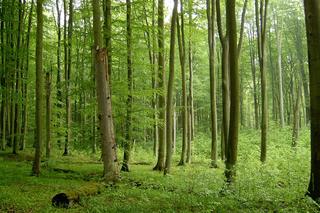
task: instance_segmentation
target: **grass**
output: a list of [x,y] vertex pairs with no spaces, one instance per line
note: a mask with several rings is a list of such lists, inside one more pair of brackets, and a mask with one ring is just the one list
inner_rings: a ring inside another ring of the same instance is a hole
[[[121,181],[115,185],[106,185],[100,194],[82,198],[79,203],[66,210],[52,207],[51,199],[55,194],[69,190],[74,190],[91,182],[101,182],[102,163],[98,161],[99,157],[75,151],[71,156],[63,157],[55,152],[50,160],[43,163],[42,173],[40,177],[31,176],[31,152],[25,151],[17,157],[11,155],[7,152],[0,152],[0,212],[118,212],[315,212],[319,211],[319,206],[309,198],[305,196],[309,178],[309,131],[305,130],[301,132],[299,143],[296,149],[291,149],[291,132],[289,128],[282,130],[272,127],[269,136],[267,162],[262,165],[259,160],[259,148],[260,138],[258,132],[251,130],[242,130],[240,135],[236,182],[230,186],[226,186],[224,180],[224,164],[220,160],[218,169],[209,168],[210,162],[209,158],[210,154],[209,148],[210,138],[203,134],[199,134],[194,142],[193,163],[182,167],[176,166],[179,160],[179,152],[174,155],[174,166],[170,175],[166,176],[159,172],[151,171],[155,162],[151,148],[143,144],[137,145],[134,151],[131,172],[121,174]],[[69,169],[74,172],[65,173],[53,168]]]

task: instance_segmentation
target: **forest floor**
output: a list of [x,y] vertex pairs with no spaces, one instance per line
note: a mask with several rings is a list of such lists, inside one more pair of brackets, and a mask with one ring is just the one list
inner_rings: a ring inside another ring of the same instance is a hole
[[[151,144],[140,144],[135,148],[130,173],[121,173],[121,181],[114,185],[104,185],[99,194],[80,198],[80,202],[67,209],[52,207],[51,200],[54,195],[61,192],[76,190],[82,186],[101,181],[102,165],[98,155],[92,155],[82,152],[73,152],[71,156],[62,157],[55,152],[50,160],[42,163],[42,170],[40,178],[31,176],[32,154],[29,150],[22,152],[16,157],[8,152],[0,152],[0,212],[138,212],[256,212],[319,212],[320,206],[305,195],[309,179],[309,134],[307,130],[302,131],[297,149],[291,149],[291,133],[290,128],[283,130],[275,128],[269,133],[268,160],[264,165],[259,162],[259,132],[248,130],[241,131],[239,146],[239,151],[236,182],[230,186],[226,186],[224,180],[224,166],[222,161],[218,161],[219,169],[209,168],[210,163],[209,158],[210,154],[209,149],[210,138],[202,134],[198,135],[194,141],[193,163],[185,166],[176,166],[179,159],[179,153],[175,153],[172,174],[163,177],[163,173],[151,171],[155,162],[151,148]],[[121,156],[120,150],[117,155]]]

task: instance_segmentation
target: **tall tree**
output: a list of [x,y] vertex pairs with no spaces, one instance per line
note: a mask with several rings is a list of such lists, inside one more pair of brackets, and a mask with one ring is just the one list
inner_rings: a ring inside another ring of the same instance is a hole
[[315,200],[319,200],[320,196],[320,144],[319,140],[320,128],[320,117],[319,119],[320,111],[320,77],[319,73],[320,67],[320,51],[319,53],[320,45],[320,2],[311,0],[304,0],[305,16],[306,27],[307,41],[308,50],[309,72],[310,90],[311,130],[311,165],[310,180],[308,190],[308,195]]
[[187,142],[187,133],[188,115],[187,108],[186,79],[186,60],[185,41],[184,24],[183,3],[184,2],[180,1],[180,8],[181,24],[181,28],[179,22],[179,18],[177,18],[177,32],[178,38],[179,54],[181,71],[182,87],[182,148],[180,160],[179,165],[184,165],[186,160]]
[[267,88],[267,75],[265,63],[266,59],[265,52],[266,28],[267,16],[268,0],[259,0],[255,0],[255,9],[256,25],[257,31],[258,53],[259,63],[261,78],[261,102],[262,106],[261,121],[261,151],[260,158],[261,162],[266,162],[267,144],[268,121],[268,111]]
[[159,49],[158,56],[158,88],[163,91],[158,96],[159,116],[159,120],[160,120],[158,132],[159,136],[158,153],[158,157],[156,166],[152,169],[161,171],[164,169],[165,161],[165,157],[166,135],[166,126],[165,105],[166,105],[165,98],[165,69],[164,48],[165,48],[164,41],[164,1],[162,0],[158,0],[158,51]]
[[234,178],[235,174],[235,165],[237,161],[237,152],[239,129],[240,107],[240,77],[238,63],[240,55],[243,37],[245,16],[248,0],[244,1],[241,20],[240,34],[239,41],[237,39],[237,25],[236,21],[235,0],[227,0],[226,8],[227,26],[227,31],[229,47],[229,58],[230,80],[230,122],[228,139],[226,157],[226,167],[225,174],[228,182],[232,182]]
[[279,90],[279,105],[280,123],[281,127],[283,128],[285,123],[284,122],[284,112],[283,93],[283,89],[282,70],[282,44],[281,29],[279,17],[277,18],[276,29],[277,44],[278,54],[278,58],[277,62],[278,66],[278,78],[279,86],[278,84]]
[[188,104],[189,112],[189,133],[190,137],[188,141],[187,158],[187,164],[189,161],[189,157],[191,160],[191,144],[194,138],[194,106],[193,87],[193,61],[192,50],[193,52],[192,45],[192,35],[193,23],[192,16],[193,0],[188,1],[189,30],[188,47],[188,57],[189,77],[189,100]]
[[177,12],[178,0],[174,0],[174,6],[171,19],[170,41],[170,49],[169,66],[169,70],[168,89],[167,96],[166,117],[167,124],[166,129],[166,157],[164,173],[165,175],[169,173],[170,173],[172,156],[172,120],[173,114],[172,110],[173,104],[172,105],[173,99],[173,94],[174,72],[174,68],[175,46],[175,36],[177,17]]
[[[71,110],[71,94],[70,90],[71,78],[72,58],[72,44],[73,24],[73,1],[75,0],[70,0],[69,5],[69,9],[68,30],[68,34],[67,41],[65,41],[67,46],[65,49],[65,61],[65,81],[66,101],[66,135],[65,142],[64,155],[68,155],[69,153],[69,146],[71,139],[71,121],[72,117]],[[65,27],[65,40],[66,38],[66,25]]]
[[216,85],[215,64],[215,37],[214,33],[215,29],[215,2],[216,1],[212,0],[213,1],[207,0],[207,9],[208,29],[208,33],[209,55],[209,62],[210,84],[210,104],[211,126],[211,166],[215,168],[217,167],[217,133],[216,102]]
[[36,121],[36,125],[35,146],[36,144],[35,152],[35,156],[32,169],[32,173],[38,177],[40,173],[40,168],[41,150],[42,142],[44,138],[43,131],[44,126],[43,123],[43,102],[44,104],[43,97],[43,79],[44,81],[43,74],[43,58],[42,60],[43,54],[43,0],[37,0],[37,19],[36,54],[36,106],[35,117]]
[[253,90],[254,111],[254,123],[255,129],[259,129],[259,112],[258,93],[256,76],[256,63],[255,65],[256,59],[256,53],[254,43],[254,33],[252,29],[254,28],[250,26],[250,29],[248,35],[249,42],[250,56],[250,62],[252,78]]
[[[57,20],[57,34],[58,38],[57,45],[57,77],[56,81],[57,89],[57,95],[56,93],[57,99],[57,104],[56,104],[58,108],[57,117],[58,129],[61,125],[61,119],[62,101],[63,103],[62,96],[62,88],[61,71],[62,73],[61,66],[61,12],[59,4],[60,0],[56,0],[56,4]],[[57,142],[60,149],[61,143],[61,139],[60,137],[61,135],[59,130],[58,133],[57,138],[58,136]]]
[[51,110],[52,112],[51,105],[51,90],[52,72],[52,68],[51,66],[51,70],[46,72],[46,157],[49,158],[51,153],[51,123],[52,119]]
[[221,67],[222,79],[222,105],[223,111],[222,120],[223,140],[221,140],[222,158],[223,159],[225,158],[227,147],[229,132],[230,107],[230,100],[229,75],[229,63],[228,59],[229,51],[228,31],[224,34],[223,35],[221,16],[220,0],[216,0],[217,20],[218,33],[221,45],[222,57]]
[[236,162],[237,158],[237,148],[238,140],[239,122],[240,100],[240,87],[239,83],[240,83],[238,67],[237,46],[237,36],[235,6],[235,0],[227,0],[226,8],[227,26],[227,30],[229,45],[229,58],[230,80],[230,126],[229,131],[226,161],[226,173],[227,181],[231,183],[234,173],[234,166]]
[[104,164],[104,178],[108,181],[113,181],[118,179],[119,177],[117,153],[117,149],[114,134],[111,103],[110,87],[108,79],[109,78],[107,68],[108,70],[107,59],[107,50],[102,47],[101,23],[100,0],[92,0],[93,16],[94,47],[95,55],[95,71],[96,87],[98,107],[98,116],[100,128],[101,141],[102,145],[102,157]]
[[127,104],[126,125],[126,141],[124,147],[124,152],[123,163],[121,169],[121,171],[129,171],[129,164],[131,148],[133,140],[132,137],[132,100],[133,86],[132,65],[132,38],[131,17],[131,0],[126,0],[127,12],[127,78],[128,90],[127,101],[126,106]]

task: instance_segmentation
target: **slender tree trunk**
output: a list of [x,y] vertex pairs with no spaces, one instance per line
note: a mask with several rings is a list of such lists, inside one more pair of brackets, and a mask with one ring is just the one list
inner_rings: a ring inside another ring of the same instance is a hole
[[296,147],[297,146],[297,142],[299,137],[299,128],[300,112],[301,94],[301,89],[300,82],[301,81],[297,80],[298,82],[296,88],[297,86],[296,93],[296,102],[294,108],[293,124],[292,141],[292,147]]
[[42,142],[44,138],[44,134],[43,127],[44,129],[43,120],[43,103],[44,105],[43,96],[43,72],[42,68],[43,42],[43,0],[37,0],[37,16],[36,51],[36,105],[36,109],[35,113],[36,121],[36,127],[35,146],[36,144],[35,152],[35,156],[33,164],[32,173],[38,177],[40,173],[40,168],[41,150]]
[[126,141],[124,147],[124,153],[123,162],[122,166],[121,171],[124,171],[129,172],[129,164],[131,149],[133,144],[132,131],[132,99],[133,86],[132,65],[132,39],[131,18],[131,0],[126,0],[127,12],[127,79],[128,89],[127,102],[126,129]]
[[282,70],[282,45],[280,27],[280,23],[277,23],[276,31],[277,39],[278,58],[278,78],[279,86],[278,84],[279,90],[279,104],[280,122],[281,128],[283,128],[285,124],[284,121],[284,110],[283,95]]
[[187,122],[188,115],[187,108],[187,104],[186,83],[186,73],[185,68],[186,70],[185,63],[185,47],[184,26],[184,21],[183,8],[183,4],[181,0],[180,4],[181,22],[181,28],[179,22],[179,18],[177,18],[177,32],[178,38],[179,54],[181,71],[182,87],[182,139],[182,149],[181,154],[180,161],[178,165],[184,165],[186,160],[187,144],[187,126],[188,120]]
[[257,0],[255,0],[255,8],[256,18],[258,49],[259,63],[260,67],[261,79],[261,93],[262,105],[261,128],[261,153],[260,158],[261,162],[266,162],[267,144],[268,121],[268,111],[267,88],[267,75],[265,65],[265,49],[266,27],[266,22],[267,14],[268,0],[260,0],[260,5]]
[[2,45],[1,46],[1,66],[3,71],[0,76],[0,84],[2,88],[4,88],[1,94],[1,109],[0,114],[1,118],[0,125],[0,134],[1,146],[1,150],[5,150],[6,146],[5,136],[6,134],[6,99],[7,93],[5,92],[6,86],[6,73],[5,54],[5,47],[4,38],[5,24],[4,17],[5,11],[4,6],[5,8],[4,1],[2,4],[0,16],[0,33],[1,37],[0,40]]
[[114,135],[112,114],[111,101],[110,90],[108,78],[109,78],[107,68],[108,70],[107,57],[107,52],[105,48],[102,48],[102,42],[100,14],[100,4],[99,0],[92,0],[93,16],[94,45],[95,53],[95,69],[96,87],[98,107],[98,115],[100,127],[100,131],[102,147],[102,157],[104,164],[104,178],[108,181],[116,181],[119,177],[117,154],[117,149]]
[[240,89],[239,80],[240,82],[238,67],[238,60],[237,37],[236,19],[235,8],[235,0],[227,0],[226,10],[227,20],[227,31],[229,43],[229,52],[230,74],[230,127],[229,132],[227,154],[226,167],[225,174],[228,182],[232,182],[234,178],[235,173],[235,169],[234,167],[236,163],[237,159],[237,150],[238,140],[239,122],[240,100]]
[[50,157],[51,147],[51,116],[52,118],[51,113],[51,87],[52,71],[52,67],[50,71],[46,73],[46,157],[48,158]]
[[165,105],[166,105],[165,100],[165,70],[164,49],[165,47],[164,44],[164,1],[162,0],[158,0],[158,51],[159,49],[158,56],[158,87],[161,91],[162,89],[162,94],[159,94],[158,97],[159,111],[160,111],[159,115],[159,119],[161,122],[159,126],[158,132],[159,134],[158,157],[156,166],[152,169],[162,171],[164,168],[165,160],[166,138],[166,126]]
[[71,139],[71,121],[72,117],[71,108],[71,97],[70,90],[71,78],[72,58],[72,44],[73,24],[73,0],[70,0],[69,5],[69,14],[68,27],[67,48],[66,47],[67,51],[65,54],[67,54],[66,66],[65,71],[65,77],[66,97],[66,126],[67,124],[65,146],[63,155],[69,155],[69,147]]
[[170,51],[169,66],[169,70],[168,89],[167,96],[166,117],[167,124],[166,129],[166,157],[164,173],[165,175],[169,173],[170,173],[172,157],[172,119],[171,119],[173,114],[172,111],[173,92],[174,76],[174,68],[175,46],[175,36],[177,17],[177,12],[178,0],[174,0],[174,6],[171,19],[170,41]]
[[256,69],[255,62],[256,58],[255,51],[253,47],[253,43],[254,35],[252,31],[249,36],[250,52],[250,60],[252,77],[253,89],[254,110],[254,119],[255,129],[259,129],[259,114],[258,101],[258,97],[257,92],[258,94],[256,79]]
[[214,57],[215,51],[215,38],[214,33],[215,29],[214,25],[215,21],[215,2],[213,1],[207,0],[207,9],[208,29],[208,33],[209,55],[209,62],[210,84],[210,113],[211,123],[211,167],[216,168],[217,166],[217,130],[216,105],[216,82],[215,67],[214,63],[215,59]]
[[20,139],[21,127],[20,129],[21,119],[21,115],[20,117],[21,111],[21,105],[19,102],[18,98],[21,97],[21,88],[20,71],[21,73],[20,66],[20,58],[22,57],[21,44],[22,31],[23,17],[23,11],[22,6],[23,8],[22,2],[23,1],[19,0],[18,9],[19,7],[19,15],[18,30],[17,34],[16,53],[16,64],[15,69],[16,67],[15,85],[15,89],[16,97],[14,103],[14,110],[15,110],[14,114],[13,133],[13,154],[17,154],[18,147]]
[[[194,111],[193,85],[193,76],[192,51],[192,24],[193,26],[192,19],[192,14],[193,0],[190,0],[188,4],[189,20],[189,35],[188,56],[189,76],[189,97],[190,99],[189,104],[190,126],[190,130],[191,138],[189,141],[191,144],[194,139],[195,134],[194,125]],[[191,155],[191,149],[189,154],[189,152],[188,151],[188,156]]]
[[[92,79],[92,89],[91,96],[92,100],[96,99],[96,91],[95,86],[96,88],[95,81],[96,83],[95,76],[95,51],[93,47],[92,47],[91,51],[92,59],[91,71]],[[97,150],[96,137],[96,107],[94,107],[94,114],[92,114],[92,118],[91,123],[92,127],[92,153],[95,154]]]
[[228,32],[224,35],[223,36],[221,18],[220,0],[216,0],[217,20],[217,22],[219,37],[222,49],[222,61],[221,65],[222,73],[222,106],[223,110],[222,123],[223,134],[222,147],[224,147],[225,152],[223,153],[223,157],[221,158],[225,158],[227,154],[226,152],[228,148],[229,127],[230,119],[230,98],[229,71],[229,49]]

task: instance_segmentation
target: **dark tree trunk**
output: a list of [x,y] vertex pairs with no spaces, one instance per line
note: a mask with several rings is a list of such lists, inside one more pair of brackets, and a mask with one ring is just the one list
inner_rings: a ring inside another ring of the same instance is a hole
[[32,173],[38,177],[40,173],[40,168],[41,150],[42,142],[44,138],[43,135],[44,131],[43,130],[44,125],[43,124],[43,82],[44,81],[43,74],[42,66],[43,42],[43,0],[37,0],[37,21],[36,54],[36,116],[35,114],[36,120],[36,130],[35,143],[36,147],[35,152],[35,156],[33,164]]
[[319,73],[320,67],[320,51],[319,53],[320,45],[320,5],[319,1],[308,0],[304,0],[305,13],[306,29],[308,50],[309,72],[310,89],[311,129],[311,167],[310,180],[308,190],[308,195],[315,200],[319,201],[320,195],[320,143],[319,139],[320,131],[320,98],[319,100],[320,92],[320,77]]

